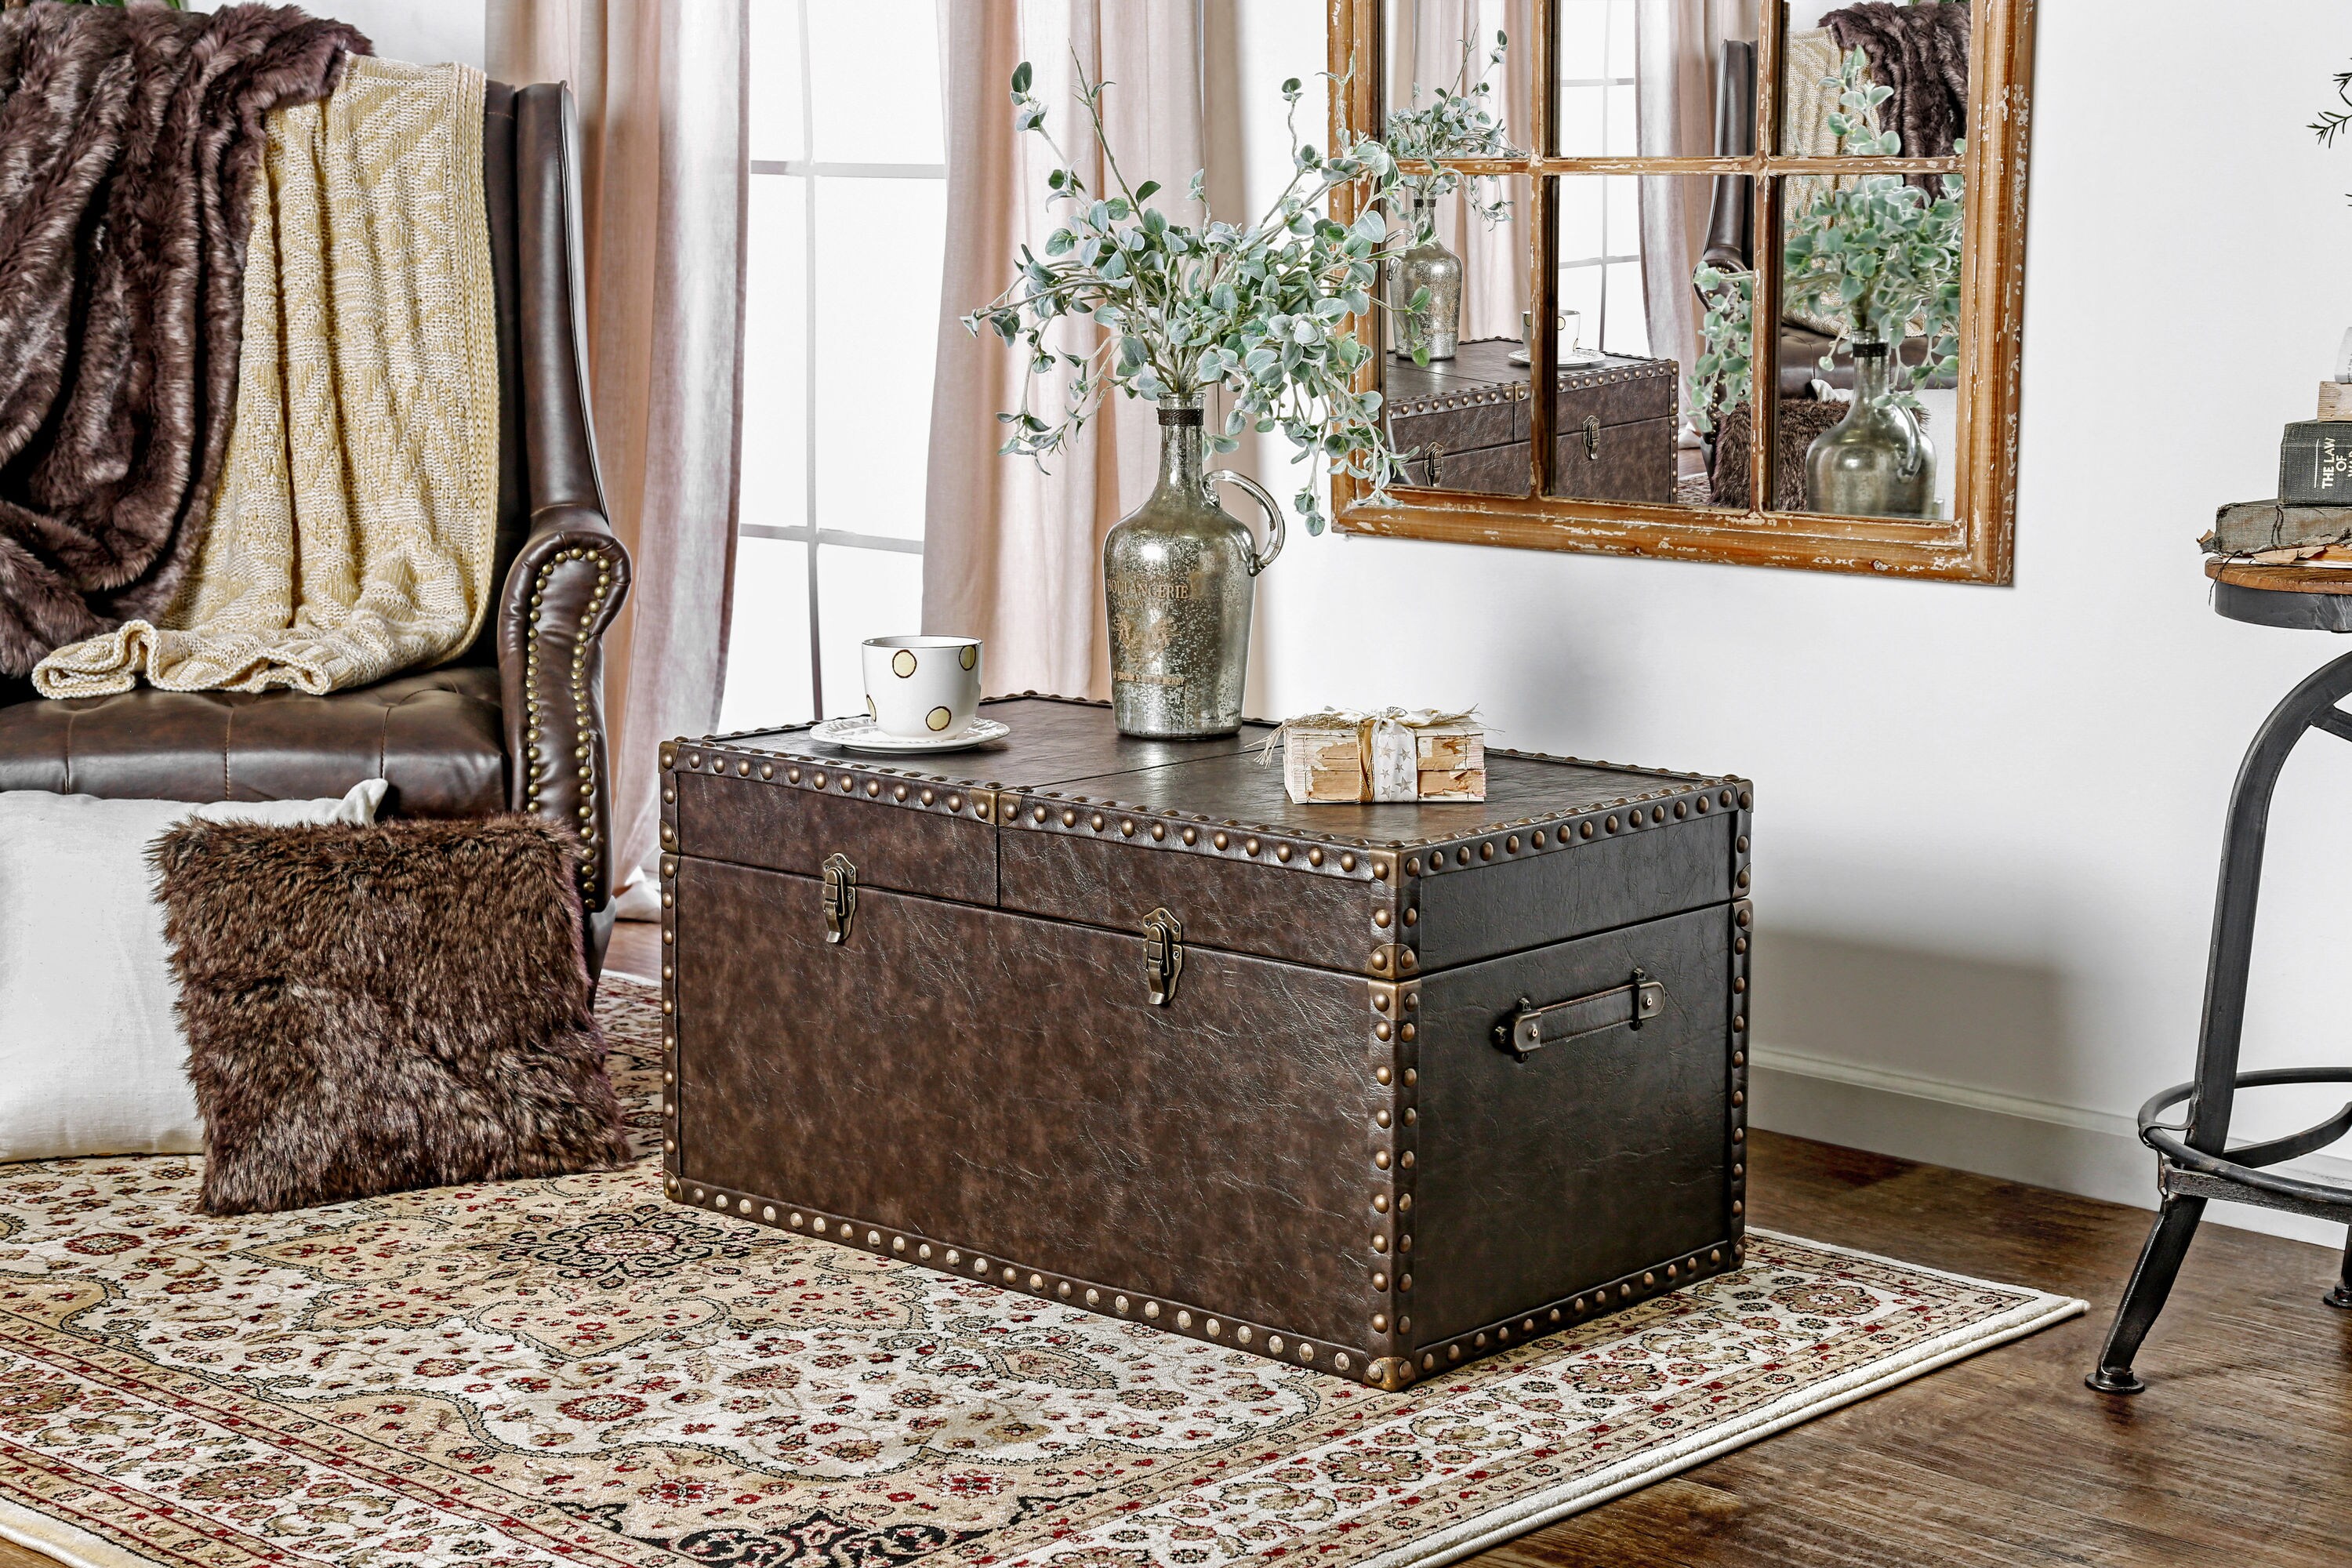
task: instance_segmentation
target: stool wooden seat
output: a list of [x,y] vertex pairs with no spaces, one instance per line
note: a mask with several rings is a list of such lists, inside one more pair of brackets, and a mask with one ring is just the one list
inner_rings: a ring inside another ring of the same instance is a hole
[[2215,583],[2214,609],[2222,616],[2247,623],[2294,629],[2352,632],[2352,569],[2227,563],[2216,560],[2206,563],[2205,574]]
[[[2352,692],[2352,654],[2344,655],[2305,679],[2273,710],[2249,750],[2233,789],[2227,819],[2195,1079],[2151,1098],[2137,1118],[2141,1141],[2158,1153],[2159,1212],[2088,1385],[2105,1394],[2134,1394],[2144,1386],[2132,1367],[2140,1344],[2160,1313],[2208,1200],[2243,1203],[2336,1222],[2352,1222],[2352,1184],[2279,1174],[2265,1168],[2315,1152],[2352,1133],[2352,1103],[2324,1121],[2285,1137],[2231,1147],[2227,1140],[2237,1090],[2294,1084],[2352,1083],[2352,1068],[2292,1068],[2241,1073],[2238,1067],[2268,812],[2276,780],[2294,748],[2315,728],[2352,742],[2352,716],[2336,705]],[[2325,567],[2269,566],[2212,562],[2207,565],[2218,614],[2261,626],[2352,633],[2352,572]],[[2324,1302],[2352,1310],[2352,1244],[2348,1244],[2342,1276]],[[2166,1111],[2185,1102],[2187,1113],[2179,1124],[2163,1121]]]

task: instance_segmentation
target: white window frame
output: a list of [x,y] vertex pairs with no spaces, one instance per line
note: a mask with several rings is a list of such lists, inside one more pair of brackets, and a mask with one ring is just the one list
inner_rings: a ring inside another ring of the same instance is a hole
[[[812,714],[825,716],[819,550],[822,545],[922,555],[923,539],[876,534],[824,527],[819,515],[817,491],[821,458],[816,435],[819,366],[817,323],[818,189],[825,179],[889,179],[946,181],[945,163],[863,163],[825,162],[807,159],[751,161],[751,177],[800,180],[803,226],[802,330],[810,351],[803,356],[804,523],[788,525],[741,523],[738,537],[805,543]],[[801,148],[814,149],[814,115],[807,0],[792,0],[797,30]]]
[[[1602,268],[1600,315],[1587,346],[1601,349],[1607,342],[1612,289],[1608,268],[1614,264],[1641,261],[1639,247],[1631,254],[1612,254],[1611,247],[1610,205],[1605,193],[1600,204],[1600,222],[1596,251],[1556,263],[1559,273],[1597,267]],[[1573,89],[1599,89],[1601,97],[1601,156],[1629,155],[1638,149],[1612,147],[1609,142],[1613,95],[1619,89],[1633,91],[1638,80],[1633,76],[1616,77],[1603,76],[1559,78],[1556,85],[1563,92]],[[1603,70],[1614,50],[1618,5],[1611,0],[1604,0],[1600,63]]]

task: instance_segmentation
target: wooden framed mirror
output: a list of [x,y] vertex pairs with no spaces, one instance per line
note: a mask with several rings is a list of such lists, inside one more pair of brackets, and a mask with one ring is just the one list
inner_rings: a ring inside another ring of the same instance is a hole
[[1811,0],[1329,0],[1334,142],[1369,133],[1430,153],[1405,165],[1423,178],[1399,226],[1426,211],[1435,247],[1392,268],[1364,338],[1380,347],[1362,374],[1380,391],[1407,482],[1378,504],[1361,480],[1334,480],[1334,526],[1372,535],[1996,583],[2011,576],[2033,0],[1928,0],[1899,10]]

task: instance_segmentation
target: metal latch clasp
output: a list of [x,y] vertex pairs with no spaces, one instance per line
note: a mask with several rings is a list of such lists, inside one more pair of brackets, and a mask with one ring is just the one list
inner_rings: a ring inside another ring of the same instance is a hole
[[1664,1010],[1666,995],[1663,983],[1650,979],[1643,970],[1636,968],[1627,984],[1539,1007],[1522,995],[1517,1011],[1494,1027],[1495,1045],[1523,1063],[1528,1051],[1619,1026],[1637,1030]]
[[1150,1001],[1154,1006],[1166,1006],[1175,995],[1184,960],[1183,935],[1181,921],[1164,908],[1156,908],[1143,919],[1147,979]]
[[1587,416],[1582,426],[1588,460],[1598,461],[1600,457],[1600,435],[1601,425],[1598,415]]
[[828,944],[840,944],[847,940],[856,913],[857,899],[857,869],[844,853],[835,852],[828,857],[822,864],[822,906]]

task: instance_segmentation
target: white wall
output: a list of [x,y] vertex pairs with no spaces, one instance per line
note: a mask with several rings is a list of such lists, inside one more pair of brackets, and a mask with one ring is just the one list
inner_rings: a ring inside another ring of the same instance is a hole
[[[2238,625],[2211,614],[2193,542],[2219,503],[2272,493],[2280,426],[2312,415],[2314,389],[2352,311],[2352,147],[2323,153],[2304,127],[2352,49],[2352,20],[2337,0],[2280,0],[2229,9],[2164,0],[2119,27],[2109,5],[2039,6],[2016,585],[1992,588],[1373,540],[1300,538],[1264,581],[1251,710],[1276,714],[1333,703],[1478,704],[1503,744],[1748,775],[1757,781],[1757,1121],[1765,1125],[2146,1205],[2153,1162],[2128,1135],[2137,1104],[2190,1072],[2222,809],[2238,760],[2259,719],[2293,682],[2352,643]],[[2245,1065],[2352,1060],[2343,985],[2352,939],[2352,752],[2320,735],[2295,758],[2278,798]],[[1322,64],[1318,8],[1280,0],[1210,0],[1213,71],[1227,30],[1240,98],[1256,112],[1282,78]],[[2256,1134],[2317,1120],[2342,1100],[2315,1093],[2249,1103],[2240,1126]],[[1248,124],[1252,187],[1279,175],[1278,124]],[[2341,1233],[2216,1205],[2214,1217],[2340,1241]]]
[[[482,68],[486,52],[486,7],[483,0],[312,0],[306,7],[313,16],[346,21],[369,37],[379,57],[423,64],[456,61]],[[227,0],[193,0],[192,10],[217,10]]]
[[455,61],[482,68],[486,53],[486,8],[481,0],[318,0],[310,7],[314,15],[331,16],[349,23],[368,35],[380,57],[424,64]]

